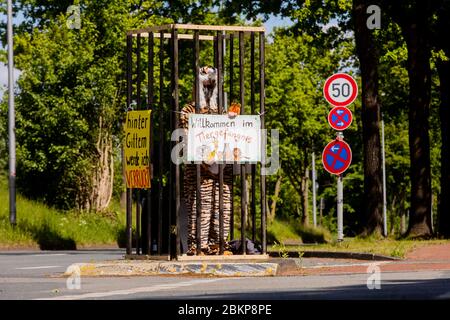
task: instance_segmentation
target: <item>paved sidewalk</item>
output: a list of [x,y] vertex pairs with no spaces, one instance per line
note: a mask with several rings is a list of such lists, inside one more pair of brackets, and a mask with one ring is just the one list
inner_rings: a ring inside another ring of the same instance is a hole
[[318,264],[314,266],[306,266],[293,273],[305,275],[330,274],[343,274],[366,273],[369,265],[376,265],[380,268],[381,272],[423,271],[428,270],[450,270],[450,244],[441,244],[437,245],[431,245],[418,248],[409,253],[405,260],[389,261],[364,262],[358,261],[352,261],[348,260],[343,263],[339,261],[335,260],[336,263]]

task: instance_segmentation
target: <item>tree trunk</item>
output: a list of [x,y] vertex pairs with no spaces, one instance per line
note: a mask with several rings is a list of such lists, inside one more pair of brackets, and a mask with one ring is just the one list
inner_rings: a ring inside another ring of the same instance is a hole
[[269,221],[273,221],[275,217],[276,209],[276,204],[278,200],[279,196],[279,193],[281,189],[282,175],[280,175],[277,180],[276,183],[275,187],[274,196],[273,200],[271,204],[271,208],[269,216]]
[[408,60],[407,64],[409,79],[409,133],[411,192],[411,206],[409,224],[407,234],[413,237],[426,237],[432,235],[431,220],[431,183],[430,160],[429,123],[429,112],[431,85],[430,56],[430,51],[428,41],[427,17],[426,12],[421,15],[421,5],[417,3],[417,9],[416,19],[412,19],[404,24],[402,28],[403,33],[406,40],[408,52]]
[[323,212],[324,206],[322,206],[323,197],[322,199],[321,197],[319,204],[320,202],[319,211],[320,215],[319,226],[322,226],[323,222]]
[[391,236],[395,235],[395,220],[396,212],[395,208],[396,208],[397,197],[395,194],[391,203],[391,212],[389,216],[390,225],[390,229],[389,233]]
[[[300,173],[298,172],[302,166],[300,163],[298,166],[291,166],[286,162],[284,162],[282,169],[286,176],[289,180],[294,189],[297,193],[300,199],[302,199],[303,190],[302,187],[302,177]],[[297,214],[295,217],[302,218],[297,206]]]
[[110,133],[110,128],[104,127],[103,118],[99,117],[99,131],[96,144],[96,149],[97,153],[93,160],[92,172],[89,173],[90,177],[90,181],[86,183],[90,186],[80,191],[81,196],[80,209],[88,211],[102,211],[108,207],[112,197],[114,172],[112,135]]
[[308,204],[309,178],[309,171],[307,167],[305,165],[305,170],[304,175],[302,178],[301,188],[302,190],[301,198],[302,212],[302,216],[301,221],[303,226],[308,226],[309,224]]
[[122,188],[120,195],[120,205],[121,209],[126,210],[126,190],[127,188],[125,168],[125,162],[124,149],[125,148],[121,147],[121,153],[122,173],[122,181],[124,188]]
[[430,42],[431,36],[430,25],[433,15],[440,2],[426,1],[403,2],[397,1],[384,1],[391,15],[400,27],[407,46],[408,55],[407,66],[409,81],[409,135],[411,192],[410,196],[411,204],[407,236],[416,237],[427,237],[432,234],[431,219],[431,181],[430,158],[429,125],[429,111],[431,88],[430,54],[431,56]]
[[360,65],[362,85],[362,121],[363,141],[364,163],[364,185],[363,208],[364,212],[362,220],[363,224],[362,236],[374,234],[381,235],[383,228],[382,203],[381,151],[380,130],[379,119],[380,121],[380,104],[378,98],[378,54],[372,34],[366,25],[366,8],[372,2],[364,0],[353,0],[353,15],[355,26],[355,35],[356,47]]
[[95,167],[93,178],[93,188],[91,196],[91,208],[95,211],[102,211],[108,207],[112,197],[113,185],[114,172],[112,137],[106,130],[104,132],[99,134],[97,146],[98,156],[98,162]]
[[403,236],[406,232],[406,214],[405,210],[402,210],[401,214],[400,229],[400,235]]
[[438,230],[439,234],[446,237],[450,237],[450,201],[449,197],[450,193],[450,98],[449,94],[450,86],[450,61],[439,61],[437,64],[437,68],[440,80],[440,92],[441,102],[440,109],[441,131],[442,144],[441,147],[441,178],[440,182],[441,186],[441,192],[438,223]]

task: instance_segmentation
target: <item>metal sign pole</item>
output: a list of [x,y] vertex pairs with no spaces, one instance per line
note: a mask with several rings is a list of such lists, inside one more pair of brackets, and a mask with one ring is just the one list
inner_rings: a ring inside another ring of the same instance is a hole
[[[342,242],[344,237],[343,232],[343,177],[342,173],[338,175],[337,184],[337,219],[338,231],[337,229],[338,235],[337,240]],[[337,135],[338,139],[342,141],[344,137],[342,132],[338,132]]]
[[337,184],[337,218],[338,230],[337,241],[343,241],[343,178],[342,173],[346,171],[351,162],[352,153],[349,145],[343,141],[344,136],[341,131],[349,127],[352,121],[352,112],[346,107],[355,101],[358,94],[358,87],[356,81],[350,75],[343,73],[336,73],[327,79],[323,87],[323,93],[325,98],[333,107],[328,116],[328,123],[333,129],[338,130],[336,140],[329,143],[325,148],[322,156],[322,160],[325,170],[333,174],[338,175]]
[[337,182],[337,216],[338,232],[338,236],[337,240],[339,241],[343,241],[343,178],[341,173],[338,177]]
[[383,189],[383,234],[386,238],[387,236],[387,209],[386,190],[386,181],[385,160],[385,151],[384,130],[384,122],[385,121],[381,120],[381,138],[382,158],[382,169]]
[[320,218],[319,222],[320,226],[322,226],[323,216],[323,209],[325,209],[324,203],[324,199],[322,198],[320,198],[319,211]]
[[9,144],[9,211],[10,215],[9,217],[11,226],[16,224],[16,189],[15,185],[16,175],[16,154],[15,123],[14,93],[13,58],[13,32],[12,9],[12,0],[8,0],[7,5],[7,14],[8,18],[7,27],[8,60],[8,100],[9,120],[8,124]]
[[313,151],[312,156],[312,173],[313,199],[313,223],[314,227],[317,227],[316,208],[316,180],[315,161],[315,155]]

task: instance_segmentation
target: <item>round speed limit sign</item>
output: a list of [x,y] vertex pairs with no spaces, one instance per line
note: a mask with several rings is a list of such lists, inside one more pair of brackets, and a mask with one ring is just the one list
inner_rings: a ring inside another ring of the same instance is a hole
[[331,105],[336,106],[344,107],[352,103],[356,99],[358,92],[358,87],[356,81],[352,77],[347,74],[343,73],[337,73],[328,78],[325,82],[323,90],[324,96],[325,98]]

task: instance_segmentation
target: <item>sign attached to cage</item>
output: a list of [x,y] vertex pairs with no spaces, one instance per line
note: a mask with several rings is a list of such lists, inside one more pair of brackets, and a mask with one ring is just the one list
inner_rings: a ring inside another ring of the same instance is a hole
[[124,126],[125,130],[124,152],[125,170],[127,188],[150,188],[150,132],[151,110],[144,110],[140,111],[131,111],[127,112],[127,118]]
[[213,163],[236,162],[257,162],[261,161],[261,124],[259,115],[241,115],[231,118],[227,115],[191,114],[189,117],[187,161]]

